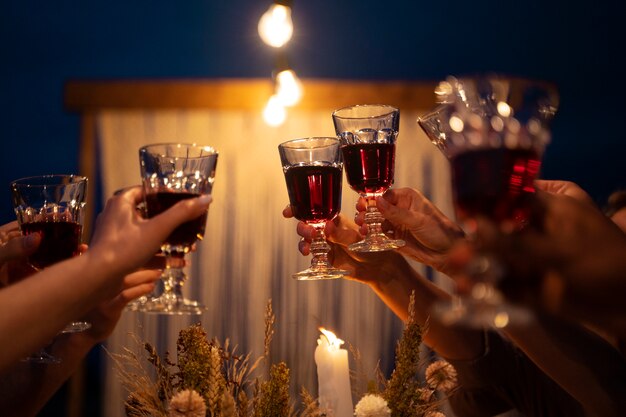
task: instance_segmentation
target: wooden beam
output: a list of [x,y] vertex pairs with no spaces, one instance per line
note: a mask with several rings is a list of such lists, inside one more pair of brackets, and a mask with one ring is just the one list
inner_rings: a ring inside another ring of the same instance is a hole
[[[105,109],[132,109],[205,108],[227,110],[258,110],[263,108],[272,93],[272,82],[268,79],[213,79],[211,80],[149,80],[69,81],[65,87],[65,106],[69,111],[82,112]],[[435,106],[434,88],[437,82],[391,81],[366,81],[303,79],[304,94],[303,99],[295,108],[306,110],[337,108],[353,104],[378,103],[394,105],[402,109],[426,109]]]

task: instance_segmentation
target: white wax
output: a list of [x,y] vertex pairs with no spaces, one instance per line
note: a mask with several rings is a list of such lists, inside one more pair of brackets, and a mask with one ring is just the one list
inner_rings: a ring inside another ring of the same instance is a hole
[[317,366],[319,403],[322,411],[326,410],[329,417],[352,417],[354,412],[351,391],[347,350],[331,346],[325,336],[321,336],[318,340],[318,345],[315,351],[314,358]]

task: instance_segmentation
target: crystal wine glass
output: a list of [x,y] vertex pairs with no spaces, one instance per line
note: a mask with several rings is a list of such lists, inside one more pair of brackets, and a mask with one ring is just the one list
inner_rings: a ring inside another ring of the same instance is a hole
[[342,170],[343,166],[339,140],[335,138],[323,137],[312,137],[292,140],[282,143],[278,147],[293,215],[297,219],[313,226],[317,233],[311,244],[311,251],[312,255],[311,266],[305,270],[294,274],[293,278],[299,280],[316,280],[342,278],[348,272],[333,267],[328,260],[328,254],[330,247],[326,241],[324,231],[326,222],[331,220],[339,214],[341,206],[342,178]]
[[[550,139],[550,123],[558,106],[558,94],[553,86],[546,82],[511,78],[494,75],[486,75],[472,78],[449,78],[438,87],[442,102],[435,110],[419,118],[418,122],[429,138],[450,159],[453,197],[457,218],[472,241],[480,232],[478,219],[489,222],[504,233],[516,233],[529,222],[531,200],[535,191],[534,182],[538,175],[544,150]],[[445,321],[463,323],[473,327],[504,327],[512,320],[522,323],[530,318],[529,312],[513,303],[504,301],[500,288],[506,285],[506,276],[513,271],[506,271],[494,255],[478,248],[478,255],[468,271],[473,283],[469,289],[450,305],[438,305],[434,311]]]
[[[28,263],[36,270],[40,270],[56,263],[70,258],[79,254],[83,225],[84,211],[87,188],[87,177],[75,175],[45,175],[23,178],[13,181],[10,186],[14,208],[22,235],[40,233],[41,241],[36,251],[28,257]],[[58,363],[59,359],[51,356],[43,349],[26,359],[29,361],[43,363]],[[75,321],[68,324],[60,333],[70,333],[84,331],[91,327],[90,323],[83,321]]]
[[399,122],[400,114],[398,109],[388,105],[375,105],[356,105],[347,107],[334,111],[332,115],[336,133],[341,141],[341,147],[345,166],[346,178],[352,189],[359,193],[367,201],[367,210],[365,216],[365,222],[368,227],[368,232],[364,239],[349,246],[350,250],[358,252],[376,252],[396,249],[405,245],[404,240],[388,238],[383,232],[381,226],[384,219],[378,210],[375,201],[376,197],[381,196],[393,184],[395,163],[395,145],[399,129]]
[[[213,147],[192,144],[174,143],[144,145],[139,151],[146,217],[154,217],[180,201],[212,193],[218,153]],[[161,251],[166,258],[166,267],[161,277],[163,291],[158,297],[150,299],[137,308],[141,311],[150,313],[171,314],[201,314],[206,307],[197,301],[186,299],[181,292],[186,278],[183,259],[196,241],[203,239],[208,212],[195,219],[179,225],[161,245]]]

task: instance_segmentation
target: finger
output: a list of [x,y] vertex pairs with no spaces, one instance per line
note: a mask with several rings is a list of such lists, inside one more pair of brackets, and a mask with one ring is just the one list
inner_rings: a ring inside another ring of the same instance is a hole
[[356,205],[356,209],[358,212],[362,212],[366,210],[367,208],[367,201],[365,198],[361,197],[358,198]]
[[156,284],[154,282],[141,284],[135,286],[124,290],[113,299],[110,303],[108,308],[112,310],[121,310],[131,301],[137,298],[150,293],[154,290]]
[[288,205],[283,209],[282,213],[285,218],[292,218],[293,216],[293,212],[291,206],[292,205]]
[[9,233],[13,231],[19,231],[19,227],[17,221],[12,221],[12,222],[4,224],[0,226],[0,233]]
[[298,248],[301,254],[305,256],[308,256],[310,253],[310,242],[308,242],[303,238],[301,238],[298,244]]
[[157,281],[161,275],[161,271],[152,269],[153,270],[143,270],[139,271],[129,274],[124,277],[123,286],[124,290],[143,284]]
[[33,233],[26,236],[20,236],[10,240],[0,247],[0,264],[13,259],[24,258],[35,252],[41,241],[41,235],[38,233]]
[[349,245],[362,239],[361,227],[356,224],[351,222],[344,216],[338,216],[336,224],[329,225],[326,232],[329,241],[345,246]]
[[314,228],[314,227],[309,225],[304,222],[298,222],[296,230],[297,234],[306,240],[310,242],[315,236],[316,232]]
[[177,203],[170,208],[147,221],[152,225],[156,225],[151,229],[157,236],[150,237],[157,241],[164,241],[171,232],[178,226],[183,223],[197,218],[207,211],[212,200],[212,195],[201,195],[196,198],[186,199]]

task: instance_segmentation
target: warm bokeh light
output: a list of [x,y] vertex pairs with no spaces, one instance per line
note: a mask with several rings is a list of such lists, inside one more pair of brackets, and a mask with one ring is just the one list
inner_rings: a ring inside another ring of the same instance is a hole
[[269,99],[263,112],[263,117],[265,122],[269,125],[274,127],[279,126],[284,123],[286,119],[287,113],[285,108],[276,95],[272,95]]
[[293,70],[283,70],[276,75],[276,94],[278,98],[283,105],[288,107],[297,104],[301,99],[303,90],[302,88],[302,84]]
[[262,15],[258,25],[258,31],[261,38],[267,45],[278,48],[283,46],[291,39],[293,32],[293,25],[291,17],[291,8],[283,5],[274,4]]

